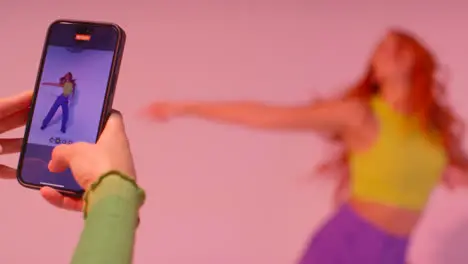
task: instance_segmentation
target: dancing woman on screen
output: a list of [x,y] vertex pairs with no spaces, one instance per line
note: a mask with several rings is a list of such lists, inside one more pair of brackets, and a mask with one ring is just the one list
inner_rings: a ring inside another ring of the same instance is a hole
[[329,139],[341,144],[344,151],[334,162],[325,167],[341,167],[346,169],[338,185],[337,193],[347,192],[346,199],[338,210],[312,238],[299,264],[405,264],[409,239],[425,208],[431,191],[441,182],[451,185],[467,183],[461,176],[456,183],[453,173],[442,177],[447,168],[457,168],[462,176],[468,168],[467,158],[462,149],[462,123],[447,105],[443,105],[445,86],[435,79],[438,66],[433,56],[417,39],[407,32],[395,30],[388,33],[378,46],[362,79],[338,97],[303,106],[275,106],[257,102],[155,102],[149,109],[149,113],[156,119],[168,119],[180,116],[198,117],[220,122],[232,123],[254,128],[285,130],[310,130],[330,135]]
[[76,83],[71,72],[67,72],[64,76],[60,78],[59,83],[54,83],[46,82],[42,83],[42,85],[59,87],[63,89],[63,93],[57,97],[54,103],[51,107],[48,113],[44,119],[42,123],[41,130],[45,130],[60,106],[62,110],[62,115],[61,132],[66,133],[67,128],[67,124],[69,117],[69,104],[71,99],[75,94]]

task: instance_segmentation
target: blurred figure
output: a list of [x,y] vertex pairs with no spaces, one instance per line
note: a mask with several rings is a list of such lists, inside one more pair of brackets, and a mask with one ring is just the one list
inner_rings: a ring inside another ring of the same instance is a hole
[[423,212],[431,192],[441,181],[452,187],[467,182],[465,175],[456,181],[452,173],[443,178],[446,168],[455,168],[464,173],[468,168],[468,160],[462,149],[463,124],[447,105],[443,105],[445,86],[434,77],[439,69],[433,55],[410,33],[399,30],[392,30],[381,41],[371,59],[370,64],[363,78],[341,96],[302,106],[275,106],[257,102],[154,102],[146,111],[155,120],[161,121],[179,117],[197,117],[215,121],[236,124],[254,128],[284,130],[309,130],[328,135],[327,139],[337,142],[343,146],[343,153],[334,161],[321,166],[322,172],[332,168],[343,168],[335,197],[345,197],[337,211],[312,238],[299,263],[306,264],[404,264],[411,235]]

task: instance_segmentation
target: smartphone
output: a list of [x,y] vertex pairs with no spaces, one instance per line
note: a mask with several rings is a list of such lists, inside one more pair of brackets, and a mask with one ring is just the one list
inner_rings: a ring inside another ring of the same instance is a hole
[[114,94],[122,58],[126,37],[124,30],[117,24],[66,20],[60,20],[52,23],[48,29],[34,91],[30,113],[27,121],[22,149],[18,165],[17,179],[22,186],[34,189],[39,189],[44,186],[49,186],[68,196],[77,197],[82,196],[84,191],[73,178],[70,169],[60,173],[53,173],[48,170],[48,166],[53,148],[60,144],[71,144],[77,142],[84,142],[95,143],[99,136],[111,111]]

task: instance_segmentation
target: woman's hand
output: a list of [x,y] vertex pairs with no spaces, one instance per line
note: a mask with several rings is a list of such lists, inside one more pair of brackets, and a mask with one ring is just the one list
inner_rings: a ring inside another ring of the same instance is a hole
[[443,185],[447,187],[451,190],[454,190],[460,187],[464,188],[468,187],[468,176],[467,171],[461,168],[451,165],[453,166],[448,166],[445,170],[443,175],[442,180]]
[[142,113],[152,119],[163,122],[164,121],[168,121],[173,118],[184,115],[188,112],[189,106],[188,104],[175,102],[155,102],[148,106]]
[[[130,177],[135,177],[135,170],[132,156],[123,121],[121,114],[114,112],[109,118],[104,130],[96,144],[85,143],[65,144],[60,145],[54,148],[51,160],[48,166],[51,172],[61,172],[69,168],[78,184],[85,190],[102,175],[110,171],[115,170],[119,171]],[[57,191],[49,187],[42,187],[41,192],[42,196],[51,204],[61,208],[70,210],[81,211],[83,207],[83,200],[64,196]]]
[[[8,131],[22,126],[26,123],[28,116],[32,98],[32,92],[25,92],[12,97],[0,98],[0,134],[4,133]],[[0,155],[5,154],[10,154],[20,152],[22,143],[22,138],[0,138]],[[7,166],[3,164],[0,164],[0,178],[11,179],[16,178],[16,169]]]

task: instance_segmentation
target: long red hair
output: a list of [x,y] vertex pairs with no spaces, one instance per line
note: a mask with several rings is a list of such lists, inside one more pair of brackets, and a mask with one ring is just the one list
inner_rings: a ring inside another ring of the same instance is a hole
[[[397,38],[399,48],[408,50],[413,54],[415,59],[411,73],[412,89],[410,93],[409,106],[413,115],[417,117],[422,130],[429,133],[435,132],[440,135],[448,157],[449,164],[455,166],[464,170],[468,170],[468,158],[462,150],[464,131],[464,124],[459,118],[449,107],[445,102],[445,84],[440,82],[436,77],[437,71],[439,71],[437,63],[434,57],[429,50],[424,47],[417,39],[410,34],[400,30],[394,30],[390,33]],[[371,97],[380,92],[378,85],[376,85],[372,67],[369,67],[365,75],[357,84],[346,91],[342,97],[343,99],[358,98],[364,101],[369,101]],[[323,172],[332,169],[341,169],[340,174],[341,179],[347,176],[348,153],[344,150],[339,155],[330,161],[323,164],[319,167],[319,171]],[[333,140],[342,141],[337,136]]]

